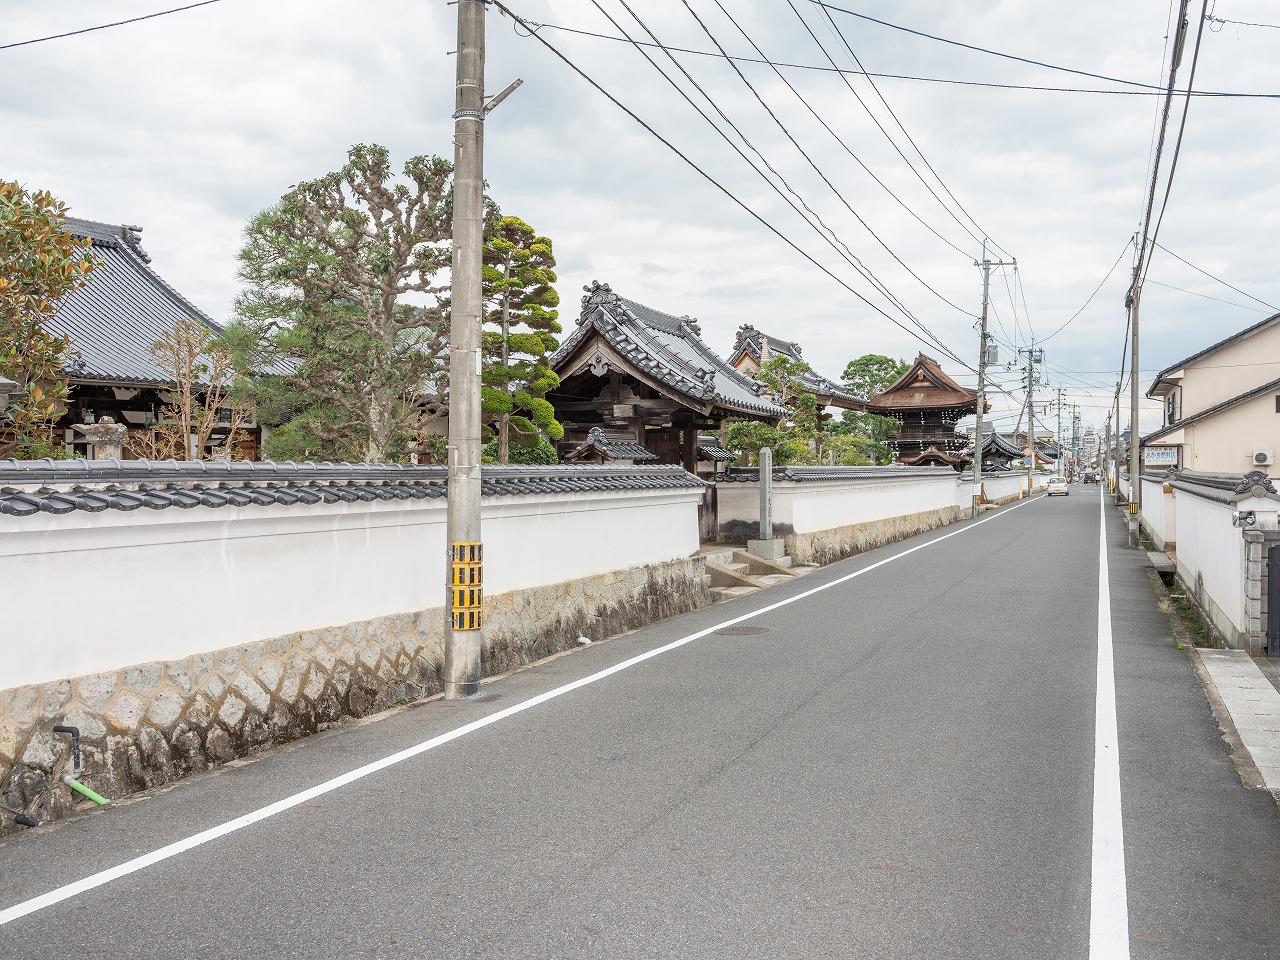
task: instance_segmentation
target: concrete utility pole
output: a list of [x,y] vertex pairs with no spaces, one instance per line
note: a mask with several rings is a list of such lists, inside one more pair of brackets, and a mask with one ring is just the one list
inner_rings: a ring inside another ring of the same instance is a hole
[[1099,479],[1099,482],[1108,484],[1108,490],[1110,481],[1109,475],[1111,455],[1112,436],[1111,432],[1112,420],[1110,410],[1106,419],[1105,432],[1104,458],[1100,458],[1099,466],[1102,475]]
[[1129,546],[1137,546],[1139,542],[1138,532],[1141,508],[1141,452],[1139,418],[1139,391],[1140,387],[1139,364],[1139,309],[1141,290],[1137,268],[1135,268],[1132,287],[1131,312],[1131,394],[1129,459],[1130,467],[1129,522]]
[[1057,427],[1055,435],[1055,440],[1058,448],[1059,456],[1059,466],[1061,461],[1063,447],[1062,440],[1062,419],[1063,397],[1065,390],[1062,386],[1055,389],[1056,397]]
[[985,376],[989,352],[988,337],[989,280],[991,266],[1016,265],[1016,261],[990,261],[987,255],[987,241],[984,237],[983,246],[983,258],[982,262],[974,261],[974,265],[983,268],[983,295],[981,319],[980,346],[977,388],[977,405],[975,427],[975,449],[973,462],[974,478],[974,489],[972,509],[972,516],[976,518],[979,514],[979,507],[982,496],[982,449],[984,441],[983,428],[983,421],[985,402]]
[[1019,354],[1025,354],[1027,358],[1026,374],[1028,426],[1027,463],[1028,497],[1032,494],[1034,487],[1034,478],[1033,473],[1036,456],[1036,443],[1034,423],[1034,388],[1036,381],[1035,364],[1043,362],[1044,352],[1042,348],[1029,347],[1019,349]]
[[485,0],[458,0],[458,37],[455,112],[455,154],[452,265],[447,524],[449,548],[449,580],[450,616],[446,618],[444,636],[444,691],[446,699],[466,698],[479,692],[483,589],[480,511],[481,489],[481,356],[483,229],[483,171]]

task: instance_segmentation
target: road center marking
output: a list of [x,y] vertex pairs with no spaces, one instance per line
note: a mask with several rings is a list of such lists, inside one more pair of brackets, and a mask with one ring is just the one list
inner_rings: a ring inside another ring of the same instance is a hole
[[611,676],[720,630],[794,603],[856,578],[911,554],[973,529],[977,526],[1006,515],[1038,498],[1030,498],[1011,507],[824,584],[762,608],[727,620],[628,659],[598,672],[543,693],[314,786],[308,789],[125,862],[0,911],[0,927],[136,872],[283,812],[366,777],[571,692]]
[[1124,853],[1118,738],[1106,525],[1106,496],[1102,493],[1100,500],[1098,634],[1095,721],[1095,746],[1089,960],[1129,960],[1128,911]]

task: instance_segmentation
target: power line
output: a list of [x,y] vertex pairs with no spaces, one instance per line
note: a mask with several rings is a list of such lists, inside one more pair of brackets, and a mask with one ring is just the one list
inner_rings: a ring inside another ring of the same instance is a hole
[[[745,84],[782,132],[846,208],[883,248],[914,278],[927,290],[944,303],[968,317],[976,316],[954,303],[929,284],[897,255],[857,212],[845,197],[798,142],[735,63],[730,60],[730,65],[741,81]],[[681,1],[716,48],[727,57],[723,47],[715,37],[687,0]],[[717,5],[754,49],[763,56],[762,51],[720,2],[716,0]],[[813,115],[821,120],[818,114],[794,88],[787,84]]]
[[1080,309],[1050,334],[1042,339],[1041,343],[1047,342],[1063,330],[1086,309],[1093,299],[1105,284],[1121,261],[1129,247],[1133,242],[1133,238],[1129,238],[1119,255],[1100,283],[1094,289]]
[[[831,28],[833,29],[855,64],[862,72],[868,83],[910,145],[943,190],[966,218],[991,245],[1012,259],[1012,254],[989,237],[989,233],[982,228],[949,188],[926,157],[874,82],[866,72],[865,67],[857,56],[847,38],[827,9],[823,7],[823,12]],[[789,5],[794,9],[792,2],[788,0]]]
[[[976,242],[981,243],[981,238],[962,222],[922,175],[882,124],[855,89],[844,72],[840,72],[840,77],[850,92],[903,161],[926,189],[967,235]],[[834,59],[812,29],[792,0],[786,0],[791,10],[827,60],[833,67],[837,66]],[[857,65],[861,66],[846,40],[845,45]]]
[[1159,86],[1116,78],[1087,71],[1052,64],[994,50],[946,38],[885,21],[854,11],[829,4],[821,0],[808,0],[815,5],[896,30],[950,45],[993,56],[1044,68],[1119,84],[1153,90],[1163,90]]
[[1144,283],[1160,286],[1169,289],[1221,303],[1252,311],[1261,312],[1267,312],[1267,310],[1272,309],[1241,304],[1178,287],[1157,281],[1146,280]]
[[[674,52],[703,57],[732,60],[741,63],[768,65],[785,69],[864,76],[873,78],[997,89],[1118,96],[1161,97],[1164,89],[1112,90],[1106,89],[1001,83],[848,69],[837,66],[826,66],[723,54],[717,52],[669,45],[661,45]],[[659,44],[642,41],[629,41],[625,38],[547,22],[524,21],[536,30],[549,29],[592,38],[624,43],[634,42],[641,46],[657,48]],[[1190,96],[1210,98],[1277,99],[1280,93],[1273,94],[1224,91],[1193,91]]]
[[1275,306],[1252,295],[1199,267],[1160,244],[1154,243],[1159,249],[1205,276],[1254,301],[1272,310],[1280,312],[1280,307]]
[[1220,18],[1210,15],[1206,20],[1224,25],[1229,24],[1248,26],[1261,28],[1280,29],[1280,25],[1232,20],[1228,19]]
[[102,30],[138,22],[213,4],[221,0],[201,0],[201,1],[184,6],[128,19],[48,36],[8,44],[0,45],[0,50],[10,49]]
[[[692,168],[710,184],[814,266],[873,310],[914,338],[931,347],[935,345],[872,302],[825,266],[753,209],[614,96],[546,39],[530,29],[530,24],[499,0],[491,0],[493,5],[526,29],[533,37],[578,75]],[[947,356],[964,366],[969,366],[941,343],[942,348]]]
[[[752,168],[782,198],[843,258],[897,308],[940,346],[946,349],[938,339],[920,323],[906,307],[862,262],[789,183],[786,179],[763,155],[674,56],[661,45],[656,36],[624,0],[620,0],[622,6],[651,38],[720,117],[737,135],[809,215],[805,216],[791,199],[748,158],[737,145],[642,48],[636,48],[646,60]],[[625,36],[631,36],[596,0],[592,0],[593,5]]]
[[[1184,102],[1182,115],[1166,183],[1166,188],[1155,227],[1151,234],[1150,241],[1154,243],[1159,231],[1167,207],[1185,130],[1190,101],[1189,96]],[[1192,89],[1207,15],[1208,0],[1202,0],[1202,12],[1197,31],[1197,35],[1187,83],[1187,93]],[[1151,257],[1148,257],[1146,265],[1143,270],[1143,282],[1149,270]]]

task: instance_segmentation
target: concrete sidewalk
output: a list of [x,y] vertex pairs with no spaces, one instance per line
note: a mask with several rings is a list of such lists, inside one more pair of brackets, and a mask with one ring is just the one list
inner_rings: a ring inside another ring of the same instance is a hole
[[[1207,675],[1206,687],[1211,685],[1210,698],[1220,715],[1219,720],[1233,748],[1233,759],[1247,785],[1263,787],[1274,792],[1280,792],[1280,693],[1255,661],[1245,651],[1192,648],[1203,668],[1202,679]],[[1258,783],[1249,783],[1250,765],[1257,772]]]

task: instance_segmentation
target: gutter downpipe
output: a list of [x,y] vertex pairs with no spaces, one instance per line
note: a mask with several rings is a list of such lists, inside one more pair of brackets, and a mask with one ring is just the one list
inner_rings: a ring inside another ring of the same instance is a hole
[[80,732],[77,726],[53,726],[53,732],[71,735],[73,767],[73,775],[64,775],[63,782],[73,790],[100,806],[109,805],[111,801],[104,798],[78,780],[82,773],[80,745]]

